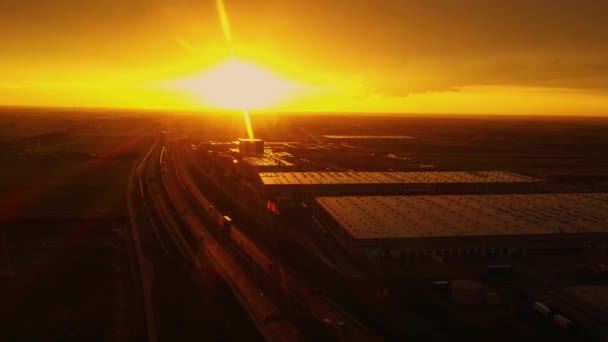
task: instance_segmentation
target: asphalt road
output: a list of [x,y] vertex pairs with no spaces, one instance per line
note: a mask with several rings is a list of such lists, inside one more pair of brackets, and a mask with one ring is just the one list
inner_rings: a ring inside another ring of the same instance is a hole
[[162,195],[160,168],[158,164],[161,144],[151,147],[150,152],[136,172],[135,176],[141,176],[141,185],[134,176],[129,189],[128,201],[131,223],[131,231],[140,272],[143,297],[146,309],[146,318],[148,325],[148,341],[239,340],[255,341],[263,339],[231,292],[227,284],[207,260],[200,259],[197,267],[200,272],[194,278],[189,266],[180,255],[183,245],[172,238],[171,232],[175,233],[176,227],[166,226],[175,222],[175,218],[159,219],[161,215],[170,215],[170,213],[159,213],[157,209],[169,207]]
[[[378,336],[361,324],[349,314],[343,311],[334,303],[330,300],[314,293],[313,288],[293,272],[279,260],[273,260],[277,266],[275,271],[270,271],[269,264],[274,263],[271,258],[257,247],[237,226],[233,225],[232,232],[232,242],[251,260],[257,264],[260,269],[267,270],[268,274],[276,278],[285,293],[297,294],[298,299],[312,316],[316,318],[321,325],[327,322],[332,322],[328,328],[334,338],[340,340],[360,341],[381,340]],[[169,169],[166,174],[175,179],[172,185],[177,191],[185,190],[191,193],[200,207],[207,208],[212,204],[201,192],[196,185],[188,171],[183,148],[176,148],[172,146],[167,161]],[[222,214],[215,209],[212,217],[217,220],[217,224],[221,225]],[[344,321],[348,329],[344,330],[332,324]],[[187,202],[182,204],[186,208],[190,205]],[[170,172],[171,168],[175,168],[175,172]],[[191,212],[193,209],[185,209]]]
[[194,236],[200,236],[201,232],[205,234],[204,252],[197,255],[193,253],[192,257],[197,261],[208,256],[227,280],[235,293],[265,336],[269,339],[279,341],[297,341],[303,339],[302,335],[294,325],[288,320],[283,320],[270,323],[266,322],[267,318],[281,314],[281,306],[268,296],[229,248],[219,241],[200,219],[187,196],[173,165],[173,150],[169,149],[163,161],[167,166],[167,170],[162,176],[168,193],[175,206]]

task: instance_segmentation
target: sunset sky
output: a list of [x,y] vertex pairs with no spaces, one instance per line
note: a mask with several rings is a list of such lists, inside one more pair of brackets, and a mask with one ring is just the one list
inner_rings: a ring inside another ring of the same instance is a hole
[[[346,111],[363,112],[608,115],[608,0],[482,0],[476,1],[434,0],[224,0],[230,21],[234,55],[271,74],[273,78],[294,86],[292,93],[270,109],[292,111]],[[205,109],[210,106],[181,88],[172,86],[198,77],[226,62],[230,55],[214,0],[0,0],[0,105]]]

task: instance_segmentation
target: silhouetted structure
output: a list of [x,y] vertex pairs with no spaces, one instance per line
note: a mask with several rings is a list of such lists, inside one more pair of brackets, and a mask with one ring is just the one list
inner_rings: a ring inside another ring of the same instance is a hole
[[239,153],[241,157],[248,156],[264,156],[264,141],[260,139],[255,139],[239,138]]

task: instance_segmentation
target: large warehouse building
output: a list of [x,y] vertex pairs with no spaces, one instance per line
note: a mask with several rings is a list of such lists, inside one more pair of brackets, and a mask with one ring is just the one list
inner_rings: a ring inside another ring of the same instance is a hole
[[415,196],[317,197],[313,205],[314,215],[341,243],[352,254],[364,254],[405,258],[477,256],[504,256],[553,250],[586,250],[590,249],[605,250],[608,239],[608,193],[594,194],[530,194]]
[[528,193],[537,191],[541,184],[540,180],[516,174],[498,171],[487,171],[483,172],[285,172],[259,173],[264,194],[270,198],[281,200],[303,197],[324,196],[355,196],[378,195],[439,194],[465,194],[478,193],[482,194],[503,193]]

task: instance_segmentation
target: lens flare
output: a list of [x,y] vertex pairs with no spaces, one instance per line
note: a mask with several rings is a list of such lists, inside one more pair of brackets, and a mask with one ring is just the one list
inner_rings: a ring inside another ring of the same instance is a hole
[[186,50],[196,55],[199,54],[197,50],[187,41],[180,37],[177,37],[175,38],[178,44]]
[[224,35],[226,41],[232,53],[232,38],[229,20],[228,18],[226,9],[223,0],[217,0],[216,3],[220,21],[221,25]]
[[250,139],[254,139],[254,136],[252,127],[250,119],[248,110],[244,109],[243,111],[246,127],[249,140]]
[[[216,3],[221,24],[225,39],[230,51],[231,60],[235,61],[235,57],[234,52],[232,48],[232,36],[231,32],[230,25],[227,13],[223,0],[217,0]],[[250,139],[254,139],[253,131],[250,120],[248,110],[246,108],[242,110],[248,135]]]
[[173,81],[163,82],[164,85],[192,95],[194,99],[199,100],[205,104],[219,109],[240,110],[266,109],[282,101],[296,96],[303,87],[298,84],[285,79],[251,62],[236,59],[227,61],[203,71],[199,74]]

